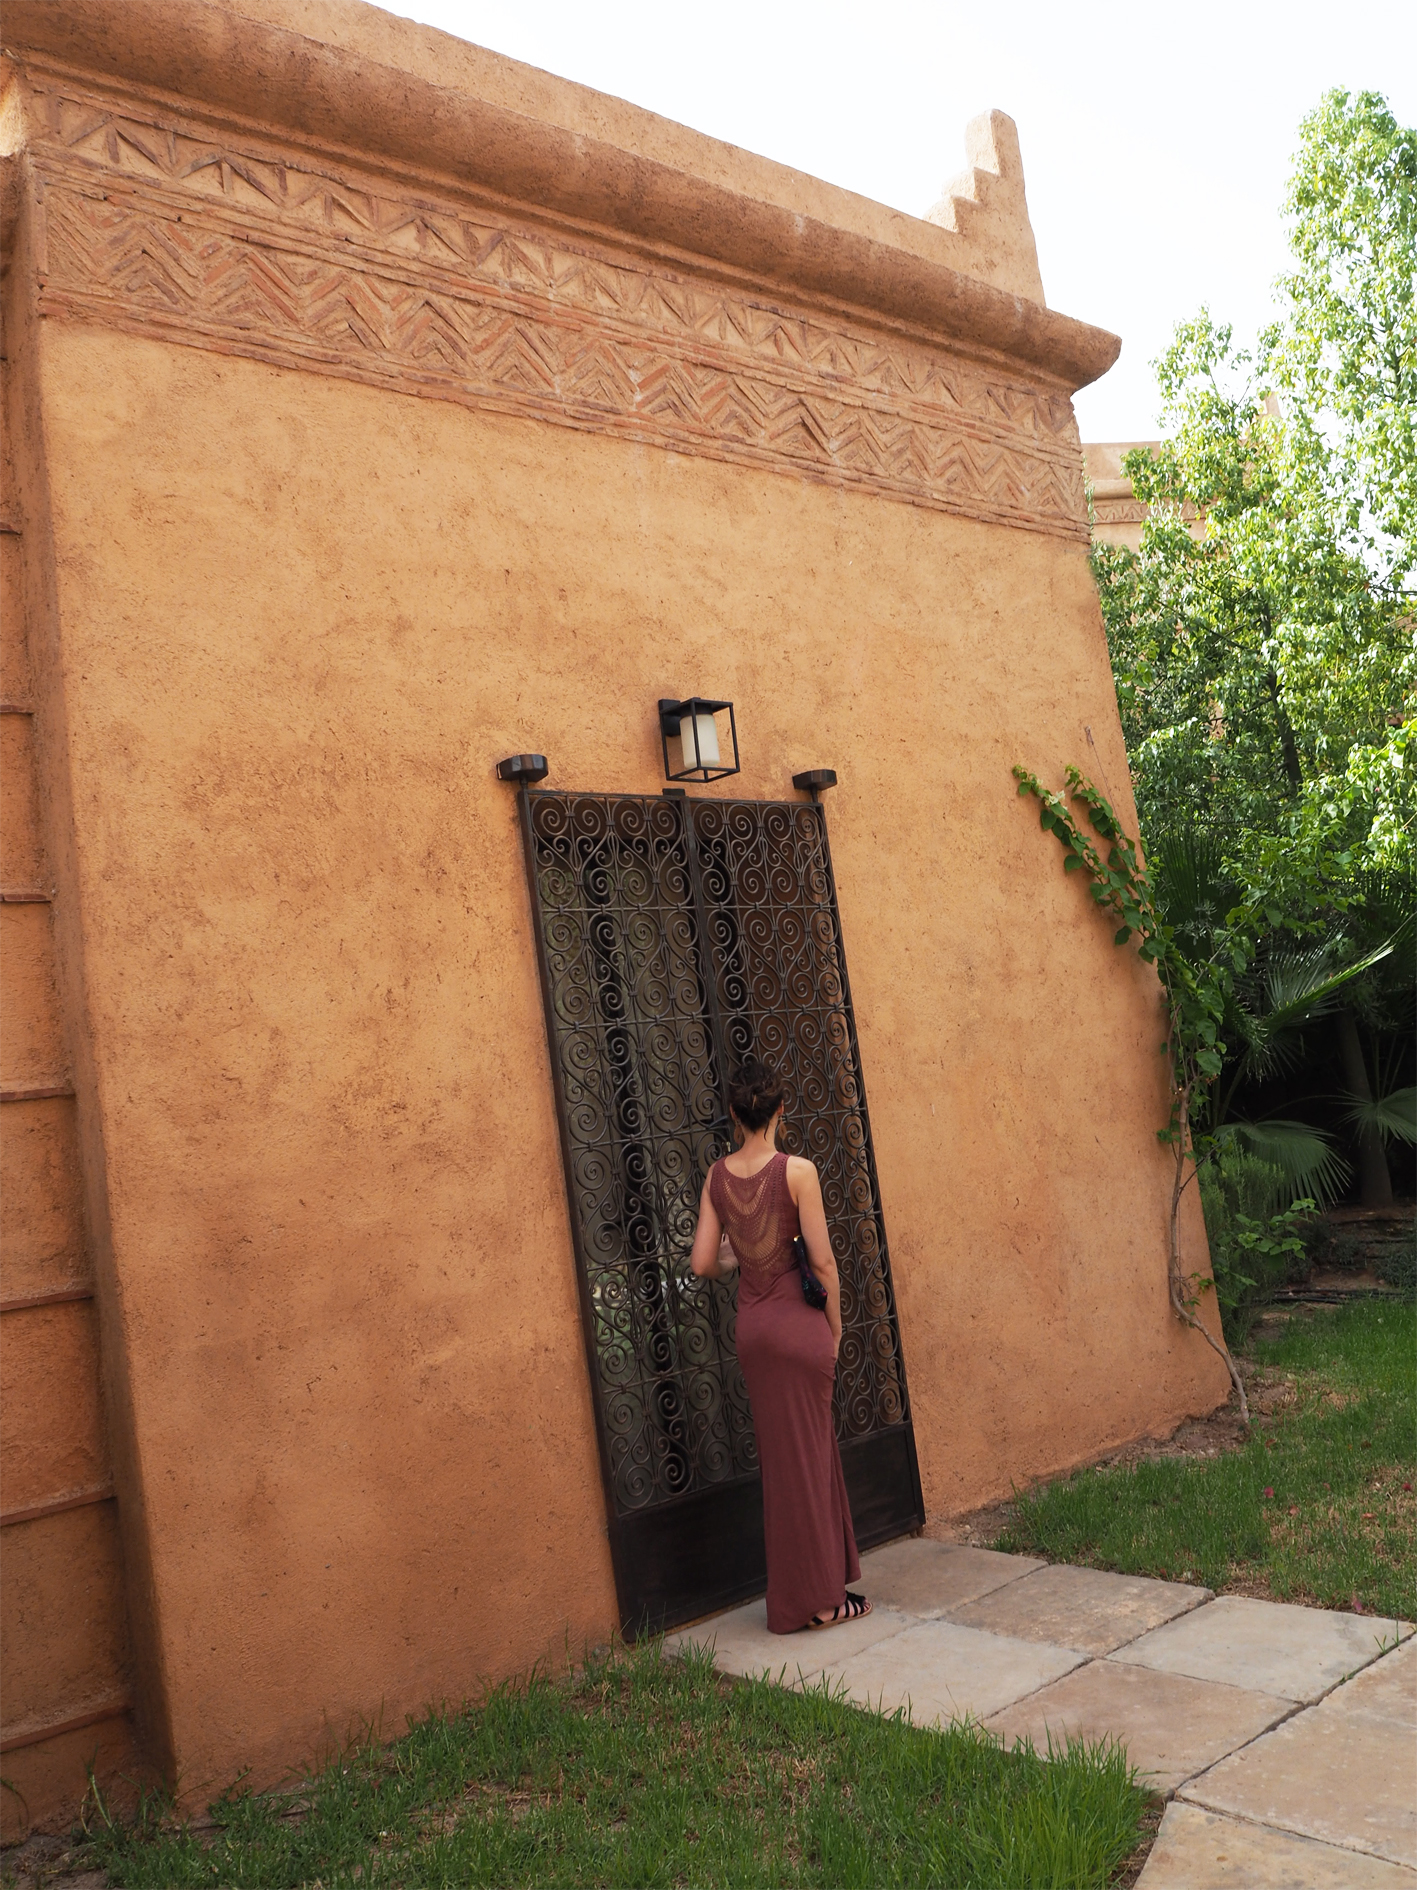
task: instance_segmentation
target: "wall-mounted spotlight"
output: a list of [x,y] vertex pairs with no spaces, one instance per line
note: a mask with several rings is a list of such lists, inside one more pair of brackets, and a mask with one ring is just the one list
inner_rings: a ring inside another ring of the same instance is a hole
[[546,756],[539,754],[519,754],[502,759],[497,765],[496,771],[498,779],[522,786],[534,785],[545,779],[549,771]]
[[809,792],[814,803],[818,801],[821,793],[837,784],[837,773],[830,769],[812,769],[792,776],[792,785],[799,790]]
[[[698,698],[660,700],[658,706],[665,774],[669,781],[712,781],[740,772],[735,716],[732,702]],[[720,746],[720,728],[716,718],[725,711],[728,716],[728,732],[732,748],[731,766],[726,761]],[[679,749],[679,768],[671,767],[670,741],[677,741]]]

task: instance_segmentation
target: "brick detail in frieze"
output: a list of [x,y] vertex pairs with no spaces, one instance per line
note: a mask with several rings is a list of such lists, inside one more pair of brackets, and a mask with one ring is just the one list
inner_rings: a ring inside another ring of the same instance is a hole
[[1148,507],[1141,502],[1133,499],[1094,499],[1093,506],[1096,523],[1109,525],[1143,523],[1148,515]]
[[957,514],[1088,540],[1081,456],[1070,400],[940,347],[710,278],[669,260],[628,254],[558,228],[541,228],[485,204],[458,205],[358,182],[304,156],[263,153],[255,136],[233,140],[65,89],[34,96],[44,129],[31,145],[43,219],[41,310],[253,358],[803,476]]

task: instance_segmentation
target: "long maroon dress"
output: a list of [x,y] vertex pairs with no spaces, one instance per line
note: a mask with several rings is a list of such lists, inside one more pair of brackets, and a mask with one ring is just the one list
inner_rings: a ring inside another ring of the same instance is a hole
[[787,1154],[778,1152],[752,1178],[737,1177],[720,1159],[709,1172],[710,1199],[739,1259],[737,1351],[750,1399],[761,1466],[767,1563],[767,1625],[775,1634],[792,1632],[844,1602],[846,1581],[859,1578],[860,1568],[832,1417],[835,1366],[831,1331],[824,1313],[806,1305],[791,1244],[801,1226],[787,1183]]

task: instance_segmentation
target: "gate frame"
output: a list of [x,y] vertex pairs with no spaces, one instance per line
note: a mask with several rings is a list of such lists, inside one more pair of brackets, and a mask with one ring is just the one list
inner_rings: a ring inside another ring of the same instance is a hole
[[[610,1551],[623,1635],[627,1642],[721,1611],[764,1592],[766,1559],[762,1525],[760,1468],[621,1516],[615,1504],[613,1467],[604,1426],[594,1316],[580,1223],[570,1189],[574,1165],[566,1102],[554,1037],[554,998],[539,901],[532,795],[653,801],[654,793],[551,789],[523,783],[517,791],[518,810],[565,1189]],[[811,804],[819,824],[837,939],[843,1003],[860,1089],[859,1101],[889,1281],[904,1415],[901,1423],[838,1442],[858,1549],[921,1533],[925,1518],[909,1391],[871,1125],[825,810],[815,794]],[[725,1576],[703,1580],[704,1543],[696,1543],[693,1557],[660,1557],[660,1580],[647,1579],[646,1522],[693,1503],[722,1513],[728,1536],[709,1537],[711,1546],[727,1550]],[[682,788],[669,788],[660,797],[681,803],[697,941],[724,1114],[727,1110],[726,1042],[707,944],[706,911],[691,803],[701,798],[730,805],[749,796],[688,796]],[[876,1511],[852,1493],[852,1484],[865,1495],[877,1481],[873,1468],[904,1477],[914,1504],[910,1521]],[[753,800],[750,805],[803,808],[801,801]],[[697,1584],[678,1564],[692,1558],[701,1577]]]

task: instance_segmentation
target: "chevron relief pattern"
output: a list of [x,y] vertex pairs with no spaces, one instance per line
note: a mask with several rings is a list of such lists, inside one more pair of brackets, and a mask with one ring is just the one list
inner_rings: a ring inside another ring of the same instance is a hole
[[190,343],[725,459],[764,465],[930,507],[1087,541],[1088,531],[1076,428],[1069,400],[906,337],[779,305],[770,299],[493,214],[485,207],[406,199],[287,154],[272,155],[103,101],[57,90],[40,100],[50,135],[33,149],[42,186],[46,249],[43,308]]
[[837,327],[665,276],[550,242],[542,235],[475,222],[444,207],[391,200],[295,164],[257,158],[56,97],[48,103],[65,152],[189,189],[208,200],[278,212],[307,228],[457,269],[458,275],[642,324],[651,331],[682,332],[716,345],[774,358],[891,397],[903,396],[1054,435],[1066,433],[1071,417],[1068,401],[986,383],[928,349],[855,337]]

